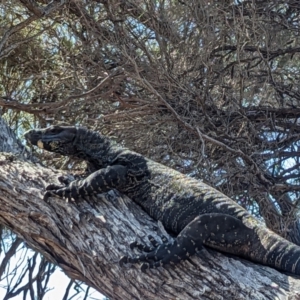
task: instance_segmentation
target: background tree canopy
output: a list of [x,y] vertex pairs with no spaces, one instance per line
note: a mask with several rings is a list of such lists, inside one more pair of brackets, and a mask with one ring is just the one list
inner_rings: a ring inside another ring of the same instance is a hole
[[[65,0],[57,1],[9,0],[0,4],[0,97],[1,115],[19,135],[32,127],[43,127],[60,122],[88,127],[108,135],[133,150],[189,175],[204,181],[238,202],[258,217],[263,219],[269,228],[300,246],[299,206],[300,126],[300,85],[300,2],[295,0],[254,1],[160,0],[111,1],[99,0]],[[45,153],[36,153],[46,164],[60,168],[84,171],[84,166],[68,159]]]

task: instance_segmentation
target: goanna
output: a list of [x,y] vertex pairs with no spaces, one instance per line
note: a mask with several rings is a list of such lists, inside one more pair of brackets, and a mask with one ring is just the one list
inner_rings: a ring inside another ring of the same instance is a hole
[[171,262],[175,263],[192,255],[205,246],[242,257],[281,270],[300,275],[300,247],[286,240],[268,229],[234,201],[215,189],[198,180],[191,178],[163,165],[122,147],[101,134],[86,129],[66,126],[52,126],[47,128],[28,131],[25,136],[32,144],[49,151],[86,160],[88,164],[96,171],[84,179],[72,181],[68,186],[55,189],[46,193],[46,197],[52,194],[76,200],[81,197],[116,189],[130,198],[137,203],[153,218],[161,221],[167,231],[176,235],[175,241],[158,245],[154,242],[152,247],[141,247],[146,253],[133,258],[123,257],[121,263],[133,263],[142,262],[142,270],[166,265]]

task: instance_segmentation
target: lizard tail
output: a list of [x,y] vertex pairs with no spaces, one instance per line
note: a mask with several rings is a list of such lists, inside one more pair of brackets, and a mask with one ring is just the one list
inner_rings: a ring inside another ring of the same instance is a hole
[[295,274],[300,275],[300,247],[288,241],[266,228],[262,227],[256,230],[256,240],[251,248],[253,250],[250,255],[253,260],[275,268],[284,271]]

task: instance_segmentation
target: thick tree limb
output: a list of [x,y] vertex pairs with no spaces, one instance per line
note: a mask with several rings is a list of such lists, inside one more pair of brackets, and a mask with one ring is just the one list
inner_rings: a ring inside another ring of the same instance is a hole
[[95,201],[83,202],[78,205],[67,203],[60,199],[54,199],[48,204],[42,201],[42,191],[46,184],[51,182],[58,174],[54,171],[19,160],[12,160],[12,156],[7,154],[1,154],[0,163],[2,170],[0,177],[0,222],[10,228],[25,240],[29,246],[45,255],[48,259],[57,264],[72,278],[84,281],[89,285],[113,299],[200,299],[249,299],[251,294],[251,299],[271,299],[284,295],[283,299],[290,297],[295,297],[300,289],[300,281],[280,273],[272,269],[234,258],[229,258],[218,253],[203,251],[199,257],[195,256],[189,261],[164,269],[149,271],[144,275],[137,266],[119,267],[118,262],[119,258],[129,252],[129,243],[136,239],[141,240],[150,233],[155,236],[158,226],[138,207],[127,198],[112,192],[98,197]]

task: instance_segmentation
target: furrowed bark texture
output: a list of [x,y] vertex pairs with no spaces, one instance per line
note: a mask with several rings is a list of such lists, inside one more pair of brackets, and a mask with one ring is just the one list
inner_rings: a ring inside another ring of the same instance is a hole
[[122,255],[133,254],[129,247],[129,243],[135,240],[146,241],[147,234],[151,234],[156,237],[157,233],[161,234],[160,226],[129,199],[113,191],[77,204],[67,202],[58,198],[51,198],[50,203],[45,203],[42,199],[45,186],[50,183],[57,183],[56,177],[62,173],[20,159],[10,153],[0,153],[0,222],[8,227],[25,240],[28,246],[40,252],[63,269],[68,276],[85,282],[111,299],[300,299],[300,280],[295,277],[285,275],[273,269],[236,258],[230,258],[214,251],[204,250],[190,259],[175,266],[169,266],[165,269],[151,270],[144,274],[139,269],[138,265],[127,266],[123,268],[119,267],[118,260]]

